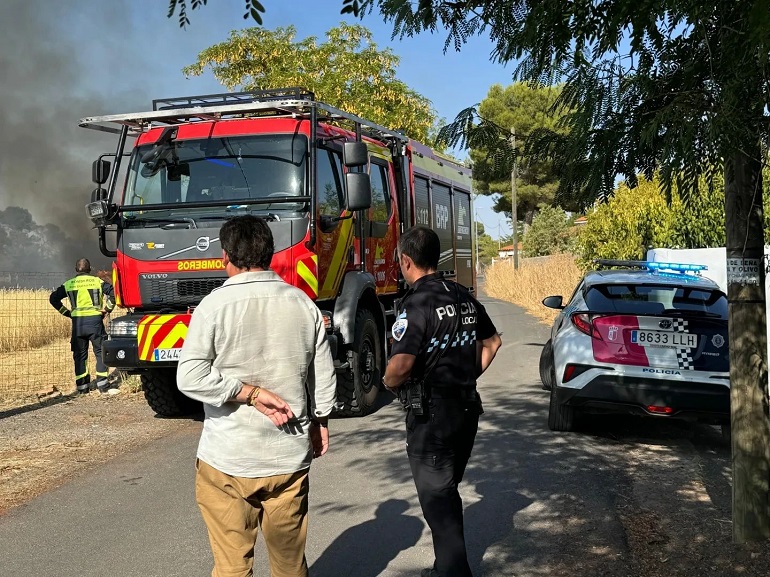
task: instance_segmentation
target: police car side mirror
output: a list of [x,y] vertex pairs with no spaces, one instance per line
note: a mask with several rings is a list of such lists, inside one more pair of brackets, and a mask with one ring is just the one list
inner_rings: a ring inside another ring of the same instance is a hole
[[549,308],[556,309],[560,310],[565,308],[563,304],[563,297],[559,295],[557,296],[551,296],[545,297],[542,301],[543,305]]

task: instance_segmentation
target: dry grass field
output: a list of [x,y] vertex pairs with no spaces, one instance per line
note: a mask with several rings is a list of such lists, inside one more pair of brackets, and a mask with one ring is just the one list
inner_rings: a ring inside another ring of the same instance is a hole
[[511,261],[499,261],[486,269],[484,285],[485,292],[493,297],[519,305],[542,322],[550,325],[558,311],[544,307],[540,301],[548,295],[562,295],[567,302],[583,273],[577,266],[574,257],[568,254],[549,256],[535,259],[523,259],[516,270]]
[[[0,376],[0,410],[38,402],[40,396],[55,390],[67,395],[74,391],[74,369],[70,344],[71,321],[57,313],[47,301],[51,290],[45,289],[38,290],[5,288],[0,290]],[[95,373],[95,361],[92,351],[89,356],[90,372]]]

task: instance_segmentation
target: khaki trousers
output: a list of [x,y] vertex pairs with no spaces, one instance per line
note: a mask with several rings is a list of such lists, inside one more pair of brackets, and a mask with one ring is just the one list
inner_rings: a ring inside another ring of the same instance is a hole
[[196,499],[207,527],[214,560],[213,577],[253,577],[254,548],[261,527],[268,554],[272,577],[307,577],[308,571],[305,556],[309,482],[307,469],[290,474],[259,478],[247,478],[230,476],[197,459],[196,464]]

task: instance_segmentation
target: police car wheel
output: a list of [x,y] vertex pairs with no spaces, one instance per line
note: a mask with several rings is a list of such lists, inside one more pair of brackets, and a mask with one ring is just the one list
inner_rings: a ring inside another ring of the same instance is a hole
[[553,368],[553,352],[552,341],[549,339],[545,344],[541,352],[539,363],[539,372],[541,381],[544,389],[549,391],[553,386],[552,374]]
[[351,361],[351,370],[338,376],[337,404],[335,410],[335,416],[363,416],[370,412],[375,402],[379,392],[379,382],[383,365],[382,358],[382,350],[377,323],[372,313],[366,309],[361,309],[356,316],[356,329]]
[[571,406],[559,403],[556,394],[556,386],[552,386],[550,393],[550,398],[548,420],[548,426],[550,430],[566,432],[574,430],[575,414],[575,409]]

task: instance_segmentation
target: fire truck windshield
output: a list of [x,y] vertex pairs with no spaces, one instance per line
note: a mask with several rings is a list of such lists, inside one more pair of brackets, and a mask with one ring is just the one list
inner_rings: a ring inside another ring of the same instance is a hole
[[[212,208],[184,207],[186,203],[231,200],[235,202],[262,199],[275,198],[276,202],[270,204],[270,211],[282,210],[297,211],[305,207],[305,203],[291,203],[286,197],[306,195],[307,137],[300,134],[263,134],[219,138],[176,140],[158,145],[150,144],[137,147],[132,155],[122,205],[127,206],[178,203],[183,212],[210,212]],[[142,211],[147,218],[153,218],[153,211]],[[136,219],[137,213],[128,213]]]

